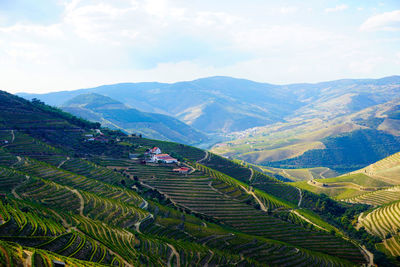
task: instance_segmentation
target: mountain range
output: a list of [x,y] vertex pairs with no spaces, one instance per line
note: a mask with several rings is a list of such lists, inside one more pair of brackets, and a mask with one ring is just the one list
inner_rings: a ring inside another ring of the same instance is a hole
[[[283,168],[315,167],[326,166],[342,173],[365,166],[395,152],[399,145],[400,122],[398,114],[400,94],[400,76],[393,76],[380,79],[348,79],[310,84],[275,85],[234,78],[217,76],[190,81],[167,84],[163,83],[129,83],[99,86],[94,88],[58,92],[38,95],[32,94],[18,94],[28,99],[37,98],[52,105],[62,106],[65,101],[82,94],[95,93],[110,97],[132,108],[145,112],[155,112],[176,118],[202,133],[207,134],[210,138],[206,143],[226,139],[231,140],[216,145],[212,148],[213,152],[229,157],[241,159],[250,163]],[[198,140],[208,140],[199,136],[188,136],[189,141],[173,135],[165,137],[157,135],[146,123],[136,127],[146,134],[158,138],[200,145]],[[341,150],[344,141],[358,144],[349,151]],[[167,127],[179,133],[179,128],[187,128],[174,123]],[[357,148],[363,154],[368,151],[368,156],[358,157],[356,153]],[[389,141],[390,145],[386,152],[384,143]],[[310,153],[319,156],[312,156],[310,161]],[[68,111],[74,112],[69,106]]]
[[127,133],[141,134],[147,137],[161,140],[174,141],[187,144],[196,144],[208,141],[208,137],[204,134],[177,119],[167,115],[154,113],[142,112],[110,98],[96,93],[89,93],[76,96],[62,104],[62,110],[91,121],[99,122],[105,127],[112,129],[119,129]]

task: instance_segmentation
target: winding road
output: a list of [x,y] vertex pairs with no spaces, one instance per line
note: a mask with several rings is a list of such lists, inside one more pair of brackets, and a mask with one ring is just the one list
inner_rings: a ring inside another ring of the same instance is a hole
[[205,156],[201,159],[195,162],[200,163],[207,159],[209,155],[208,151],[205,151]]
[[63,164],[69,160],[70,160],[70,157],[67,157],[66,160],[62,161],[57,167],[58,168],[60,168]]
[[172,250],[170,256],[168,260],[168,267],[174,266],[170,264],[172,260],[174,255],[175,255],[177,264],[177,267],[180,267],[180,256],[178,252],[176,251],[175,247],[170,244],[167,244],[171,249]]
[[249,184],[252,180],[254,175],[254,171],[251,167],[249,168],[251,172],[249,180]]
[[249,190],[247,190],[244,186],[240,185],[246,192],[248,194],[252,195],[256,201],[257,201],[260,206],[261,210],[267,212],[268,210],[265,206],[263,202],[257,197],[253,191]]
[[300,208],[302,200],[302,193],[301,189],[296,187],[299,191],[300,198],[298,203],[298,207]]
[[11,130],[11,132],[12,138],[10,143],[13,143],[15,139],[15,137],[14,130]]

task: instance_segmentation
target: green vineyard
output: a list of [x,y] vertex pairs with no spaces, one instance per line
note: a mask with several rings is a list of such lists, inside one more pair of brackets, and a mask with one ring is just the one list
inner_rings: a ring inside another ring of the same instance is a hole
[[[0,92],[0,159],[0,266],[54,266],[56,261],[71,266],[305,266],[352,266],[372,263],[356,241],[351,242],[343,229],[326,221],[316,213],[325,203],[320,204],[324,199],[230,160],[191,146],[142,138],[103,128],[97,123],[88,122],[37,101],[29,101]],[[390,232],[393,236],[384,240],[391,251],[396,251],[397,232],[391,230],[398,224],[393,220],[386,219],[367,229],[372,234],[386,235]],[[151,162],[145,152],[156,146],[180,161],[172,164]],[[356,205],[340,206],[340,217]],[[365,218],[366,226],[370,216],[380,217],[381,213],[370,212]],[[397,211],[396,205],[390,211]],[[92,136],[98,139],[89,140]]]

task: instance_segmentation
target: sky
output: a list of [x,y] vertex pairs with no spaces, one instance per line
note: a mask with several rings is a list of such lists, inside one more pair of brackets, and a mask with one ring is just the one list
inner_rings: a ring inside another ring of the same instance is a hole
[[52,91],[69,90],[122,82],[139,82],[148,81],[173,82],[220,75],[229,76],[276,84],[325,81],[346,78],[376,78],[400,74],[400,0],[384,1],[362,0],[357,1],[313,0],[302,1],[236,0],[30,0],[0,0],[0,89],[13,93],[18,92],[42,93]]

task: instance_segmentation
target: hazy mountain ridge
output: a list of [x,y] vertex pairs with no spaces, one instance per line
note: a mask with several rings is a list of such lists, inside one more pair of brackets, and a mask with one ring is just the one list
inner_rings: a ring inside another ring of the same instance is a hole
[[[347,134],[351,135],[351,132],[358,130],[378,130],[395,137],[400,135],[400,122],[397,111],[400,103],[400,97],[393,92],[394,97],[389,101],[368,107],[358,111],[353,112],[361,107],[349,109],[347,103],[341,106],[336,106],[330,103],[330,111],[328,112],[318,108],[308,109],[313,111],[301,113],[298,117],[288,118],[286,123],[278,123],[265,127],[260,127],[250,130],[233,134],[233,141],[213,147],[214,152],[228,156],[237,157],[244,160],[258,164],[263,163],[268,165],[272,161],[279,161],[301,156],[305,152],[316,148],[323,149],[325,145],[323,141],[324,138],[335,138],[335,136],[342,134]],[[297,161],[300,164],[295,167],[305,167],[330,166],[337,161],[329,162],[325,162],[325,165],[302,165]],[[366,166],[382,158],[371,158],[372,161],[365,162]],[[350,165],[356,162],[352,161],[347,163]],[[354,138],[354,142],[360,142]],[[379,157],[389,156],[386,154]],[[356,168],[361,168],[359,164]],[[390,153],[396,152],[391,150]],[[337,101],[336,104],[341,105]],[[350,106],[354,103],[350,102]],[[372,149],[370,153],[374,153]],[[376,101],[370,103],[376,103]]]
[[113,129],[120,129],[128,133],[142,134],[146,137],[179,142],[189,144],[205,142],[209,139],[207,136],[189,126],[175,118],[166,115],[153,113],[148,113],[139,111],[111,98],[98,94],[91,93],[79,95],[65,102],[61,108],[66,111],[86,119],[102,123],[103,126]]
[[[380,79],[348,79],[310,84],[275,85],[225,77],[211,77],[191,81],[168,84],[162,83],[128,83],[102,86],[94,88],[37,95],[20,94],[28,98],[37,97],[48,103],[60,105],[59,99],[68,99],[75,95],[91,92],[103,94],[140,110],[171,115],[208,134],[227,135],[234,139],[223,146],[212,148],[214,152],[228,156],[236,157],[255,164],[284,160],[300,156],[305,152],[314,149],[322,149],[324,145],[321,139],[362,129],[382,130],[395,136],[400,133],[400,125],[395,114],[391,118],[384,112],[398,105],[400,86],[400,76],[392,76]],[[134,126],[146,129],[147,126]],[[154,134],[154,138],[163,138]]]
[[[59,106],[67,99],[85,93],[98,93],[113,98],[134,108],[147,112],[161,113],[173,116],[193,126],[202,131],[213,132],[231,132],[278,122],[284,122],[286,117],[289,119],[301,116],[308,117],[329,117],[356,111],[370,105],[382,103],[391,99],[397,94],[400,82],[400,76],[395,76],[378,79],[350,79],[308,84],[275,85],[255,82],[248,80],[217,76],[192,81],[172,83],[171,84],[151,82],[143,83],[125,83],[110,85],[105,85],[93,88],[42,94],[28,94],[22,93],[18,95],[30,99],[36,97],[49,104]],[[336,105],[339,99],[347,96],[347,102],[340,107]],[[235,120],[248,121],[246,125]],[[216,116],[216,111],[220,112],[221,116]]]
[[[187,82],[180,82],[171,84],[155,83],[128,83],[102,86],[94,88],[45,94],[41,95],[23,94],[18,94],[29,99],[35,97],[47,103],[58,106],[62,104],[61,99],[68,99],[82,93],[94,92],[108,96],[143,111],[167,114],[178,118],[202,131],[219,132],[230,132],[234,130],[243,130],[251,127],[263,125],[282,120],[282,118],[301,105],[299,101],[289,98],[287,92],[280,86],[254,82],[248,80],[225,77],[211,77]],[[236,122],[236,118],[250,122],[245,125]],[[191,119],[186,119],[188,113],[192,113]],[[216,109],[222,114],[220,118],[216,113]],[[193,111],[196,106],[199,111]],[[226,120],[231,120],[231,123],[226,123]],[[208,127],[211,122],[212,127]]]

